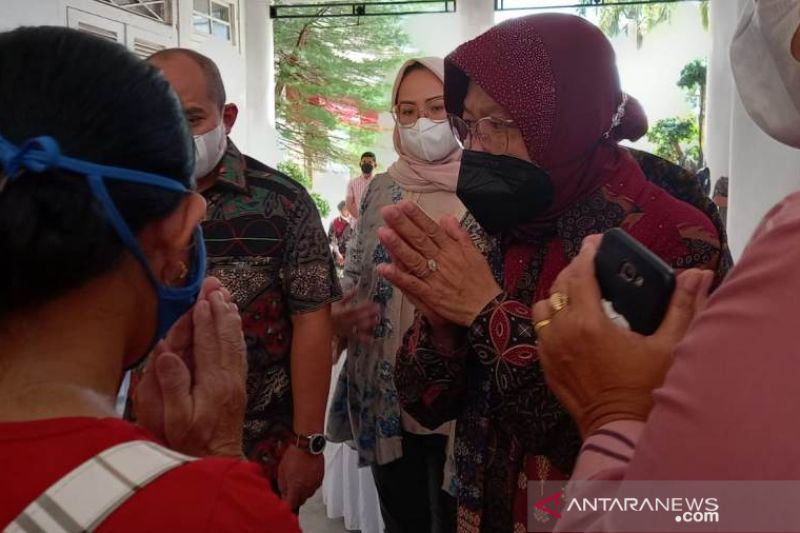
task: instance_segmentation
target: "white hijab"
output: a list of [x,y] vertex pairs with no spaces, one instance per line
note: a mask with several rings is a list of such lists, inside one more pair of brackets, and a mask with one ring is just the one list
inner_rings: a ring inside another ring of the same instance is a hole
[[800,61],[792,55],[792,42],[800,24],[800,0],[751,0],[746,6],[731,45],[731,63],[737,87],[745,108],[753,120],[769,135],[781,142],[800,149]]

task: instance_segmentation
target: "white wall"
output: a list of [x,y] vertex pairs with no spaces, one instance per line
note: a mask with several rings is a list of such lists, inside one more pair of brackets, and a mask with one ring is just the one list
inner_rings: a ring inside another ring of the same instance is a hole
[[730,177],[729,188],[728,232],[734,257],[738,257],[764,214],[784,196],[796,190],[800,184],[800,151],[790,148],[775,141],[762,132],[748,116],[736,91],[729,60],[729,45],[738,21],[739,8],[744,4],[742,0],[712,0],[710,5],[714,40],[710,62],[709,111],[708,123],[709,141],[709,160],[714,178],[724,174]]
[[65,22],[65,18],[62,14],[59,0],[0,0],[0,31],[11,29],[19,26],[40,25],[63,25]]
[[[193,0],[176,0],[175,12],[176,24],[172,26],[160,23],[94,0],[0,0],[0,31],[23,25],[68,25],[68,21],[77,17],[107,25],[123,34],[121,42],[130,46],[134,35],[167,46],[179,46],[193,49],[211,58],[218,65],[224,81],[229,102],[237,103],[241,114],[231,136],[239,148],[268,164],[275,165],[280,159],[276,132],[274,128],[274,95],[267,87],[272,85],[272,65],[271,52],[272,26],[268,18],[267,0],[238,0],[237,18],[238,38],[235,46],[226,41],[194,33],[192,25]],[[248,40],[248,31],[255,32],[257,39]],[[249,67],[253,67],[254,79],[249,81]],[[254,15],[248,18],[248,8],[252,9]],[[252,49],[252,56],[248,58],[248,47]]]

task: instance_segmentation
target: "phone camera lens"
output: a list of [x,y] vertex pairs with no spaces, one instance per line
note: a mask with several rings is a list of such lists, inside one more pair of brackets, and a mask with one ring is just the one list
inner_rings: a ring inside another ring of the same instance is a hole
[[636,267],[631,262],[625,261],[621,266],[619,275],[626,283],[630,283],[635,281],[639,277],[637,271]]

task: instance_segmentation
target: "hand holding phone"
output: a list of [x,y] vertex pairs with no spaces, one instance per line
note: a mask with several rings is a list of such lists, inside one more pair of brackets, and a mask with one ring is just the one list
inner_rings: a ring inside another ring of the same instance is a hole
[[675,275],[672,268],[638,241],[620,228],[614,228],[605,234],[595,257],[595,273],[603,298],[611,302],[615,310],[625,318],[633,331],[645,335],[651,335],[657,330],[664,317],[675,288]]

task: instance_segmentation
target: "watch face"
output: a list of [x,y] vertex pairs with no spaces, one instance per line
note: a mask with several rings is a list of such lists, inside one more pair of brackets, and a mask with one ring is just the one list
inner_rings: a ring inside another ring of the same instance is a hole
[[326,446],[326,439],[324,435],[315,435],[310,437],[309,446],[309,451],[313,454],[317,455],[322,453]]

